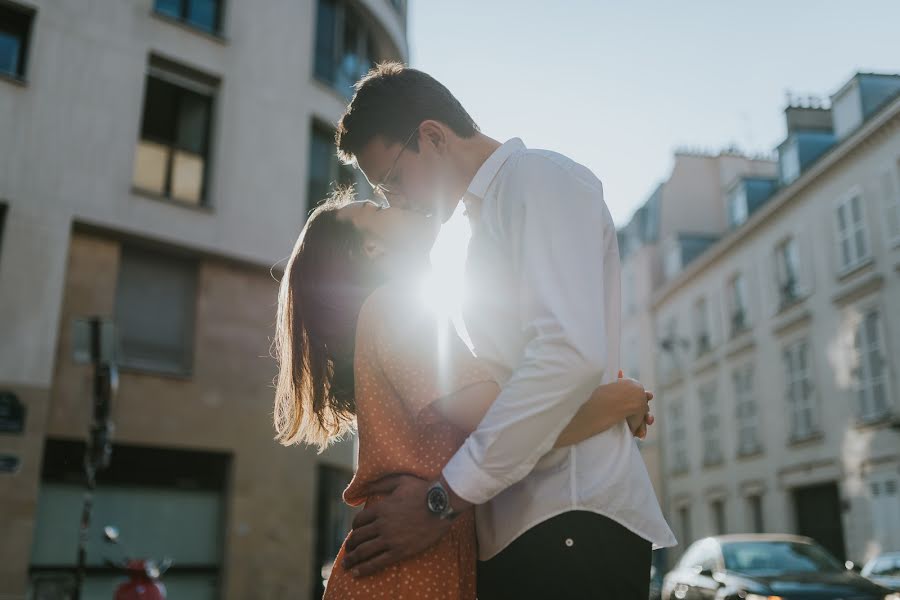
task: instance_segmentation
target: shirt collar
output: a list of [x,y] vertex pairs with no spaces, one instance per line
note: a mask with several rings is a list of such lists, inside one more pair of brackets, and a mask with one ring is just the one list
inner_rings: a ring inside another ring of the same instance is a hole
[[483,200],[490,185],[503,165],[510,156],[518,151],[525,150],[526,146],[520,138],[512,138],[504,143],[493,152],[485,161],[478,170],[468,186],[467,193],[477,197]]

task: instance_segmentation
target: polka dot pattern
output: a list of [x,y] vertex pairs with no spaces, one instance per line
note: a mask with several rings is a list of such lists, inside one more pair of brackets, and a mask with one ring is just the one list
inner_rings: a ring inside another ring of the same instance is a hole
[[[357,331],[355,370],[359,462],[357,472],[344,494],[344,500],[352,505],[376,503],[381,499],[367,492],[371,483],[387,475],[401,473],[410,474],[429,480],[436,480],[445,464],[460,446],[467,434],[444,420],[432,405],[435,400],[478,382],[490,381],[491,377],[452,332],[450,339],[429,314],[410,306],[403,296],[385,288],[373,294],[361,311]],[[342,544],[326,588],[324,599],[472,600],[476,598],[476,544],[474,514],[470,511],[455,520],[448,534],[436,545],[413,558],[394,565],[375,575],[357,579],[340,566],[346,549]]]

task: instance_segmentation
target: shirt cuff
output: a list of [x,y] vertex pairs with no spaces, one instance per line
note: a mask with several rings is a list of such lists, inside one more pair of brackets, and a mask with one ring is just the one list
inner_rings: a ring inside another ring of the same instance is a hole
[[464,443],[443,469],[442,474],[454,493],[468,502],[477,505],[486,503],[506,488],[508,484],[483,471],[475,461],[468,450],[468,444]]

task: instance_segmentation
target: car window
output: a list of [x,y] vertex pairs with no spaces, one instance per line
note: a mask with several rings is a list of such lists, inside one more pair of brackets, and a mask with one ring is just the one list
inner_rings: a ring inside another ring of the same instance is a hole
[[884,556],[876,559],[872,565],[867,571],[866,575],[889,577],[900,576],[900,555],[896,556]]
[[819,546],[810,543],[787,541],[748,541],[724,543],[722,548],[726,569],[754,575],[766,576],[792,572],[836,572],[844,570],[840,563]]

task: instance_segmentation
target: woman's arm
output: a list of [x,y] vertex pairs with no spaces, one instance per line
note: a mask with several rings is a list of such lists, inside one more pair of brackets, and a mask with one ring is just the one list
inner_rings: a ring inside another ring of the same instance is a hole
[[[648,403],[653,394],[645,391],[641,384],[635,380],[620,378],[616,382],[599,386],[582,406],[557,439],[554,447],[559,448],[577,443],[600,433],[631,416],[638,415],[641,423],[649,410]],[[500,386],[493,382],[482,382],[474,384],[436,401],[435,408],[450,422],[467,432],[474,431],[500,392]]]

